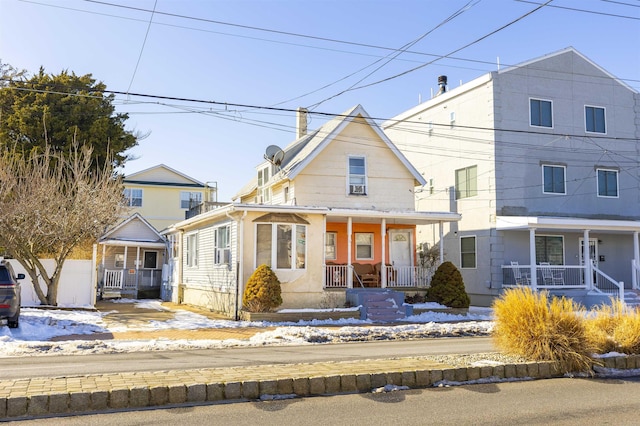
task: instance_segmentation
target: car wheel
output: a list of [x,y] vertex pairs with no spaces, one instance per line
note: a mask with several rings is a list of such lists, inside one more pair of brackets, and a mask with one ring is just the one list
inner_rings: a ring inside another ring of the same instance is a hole
[[18,328],[19,326],[19,315],[16,315],[16,316],[7,320],[7,324],[9,328]]

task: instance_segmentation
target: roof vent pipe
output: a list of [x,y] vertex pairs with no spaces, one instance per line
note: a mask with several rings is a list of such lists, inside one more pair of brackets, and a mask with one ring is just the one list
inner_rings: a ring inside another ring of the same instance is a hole
[[297,117],[296,137],[299,139],[307,134],[307,125],[308,109],[300,107],[297,110],[296,119]]
[[438,85],[441,87],[436,95],[437,96],[446,92],[447,78],[447,76],[443,75],[439,76],[438,77]]

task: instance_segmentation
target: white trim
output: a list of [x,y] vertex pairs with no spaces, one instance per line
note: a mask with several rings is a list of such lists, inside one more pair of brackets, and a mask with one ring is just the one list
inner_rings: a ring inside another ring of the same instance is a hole
[[497,216],[496,221],[496,230],[525,230],[530,228],[549,229],[564,229],[581,230],[588,229],[592,230],[625,231],[636,231],[640,230],[640,221],[590,219],[574,218],[548,217],[506,216]]
[[[586,104],[584,106],[584,125],[585,133],[589,134],[598,135],[607,135],[607,131],[609,126],[607,124],[607,118],[606,107],[594,105],[590,105]],[[587,129],[586,114],[586,110],[587,108],[591,108],[602,109],[604,112],[604,122],[605,130],[604,132],[590,131]]]
[[[620,175],[619,170],[611,168],[599,167],[601,168],[596,168],[596,194],[598,198],[604,198],[615,199],[619,198],[620,194],[619,187],[619,177]],[[616,176],[616,195],[614,196],[604,195],[600,195],[599,186],[599,171],[615,172]]]
[[[477,235],[473,234],[469,234],[471,235],[459,235],[459,246],[460,264],[460,268],[463,269],[473,270],[477,269],[478,265],[478,261],[477,240]],[[474,264],[476,264],[472,267],[463,267],[462,263],[462,243],[461,243],[463,238],[474,238],[474,250],[475,260]]]
[[[542,193],[546,195],[567,195],[567,168],[565,165],[547,164],[542,163],[541,165],[542,177],[541,175],[542,181]],[[545,192],[545,179],[544,168],[546,167],[554,167],[563,168],[564,173],[563,174],[563,180],[564,192]]]
[[541,237],[552,237],[557,238],[557,237],[561,238],[562,244],[562,265],[565,265],[566,260],[565,237],[564,235],[560,234],[540,234],[536,233],[534,238]]
[[[528,99],[529,115],[529,126],[532,127],[542,129],[554,129],[555,122],[554,115],[554,111],[553,100],[540,98],[536,97],[531,97],[531,95]],[[547,126],[537,125],[532,124],[531,105],[531,100],[535,100],[543,102],[549,102],[551,105],[551,126]]]

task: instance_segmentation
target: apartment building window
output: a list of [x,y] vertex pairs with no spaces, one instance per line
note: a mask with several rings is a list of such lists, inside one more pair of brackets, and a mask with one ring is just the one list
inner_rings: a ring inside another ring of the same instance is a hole
[[564,250],[563,248],[564,244],[562,236],[552,236],[536,235],[535,239],[536,263],[547,262],[553,265],[564,265]]
[[455,170],[455,198],[458,199],[471,197],[477,195],[477,166],[472,166],[466,168]]
[[215,228],[214,237],[214,246],[215,256],[214,263],[217,265],[229,265],[230,263],[231,252],[230,245],[230,225],[226,225]]
[[473,236],[460,237],[460,250],[461,268],[476,268],[476,238],[477,237]]
[[271,267],[275,263],[277,269],[304,269],[306,266],[306,226],[298,224],[274,224],[257,224],[256,233],[256,266],[265,264]]
[[190,267],[197,267],[198,265],[199,248],[198,233],[194,233],[186,235],[185,253],[186,261],[186,265]]
[[337,260],[337,232],[327,232],[325,238],[325,260]]
[[543,193],[554,194],[566,194],[565,180],[565,176],[566,166],[544,165],[542,166],[543,176]]
[[530,99],[530,125],[540,127],[553,127],[552,116],[552,102],[547,100],[534,99]]
[[129,207],[142,207],[142,189],[125,188],[124,191],[125,204]]
[[365,157],[359,157],[353,156],[348,159],[349,176],[348,187],[348,195],[367,195],[366,180],[366,164]]
[[618,170],[602,169],[597,169],[597,192],[599,197],[618,197]]
[[200,204],[202,201],[202,192],[197,192],[181,191],[180,196],[180,208],[184,209],[188,209],[195,206]]
[[601,107],[589,106],[585,106],[585,120],[586,132],[601,133],[603,134],[606,133],[605,114],[605,109]]
[[373,233],[355,233],[356,255],[356,260],[370,260],[374,258],[374,254],[373,245],[374,240]]

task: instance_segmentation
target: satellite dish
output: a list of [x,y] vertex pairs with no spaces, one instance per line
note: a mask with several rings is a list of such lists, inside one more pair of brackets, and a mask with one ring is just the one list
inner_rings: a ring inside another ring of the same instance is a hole
[[275,145],[271,145],[267,147],[264,157],[266,160],[279,167],[284,158],[285,153],[282,149]]

